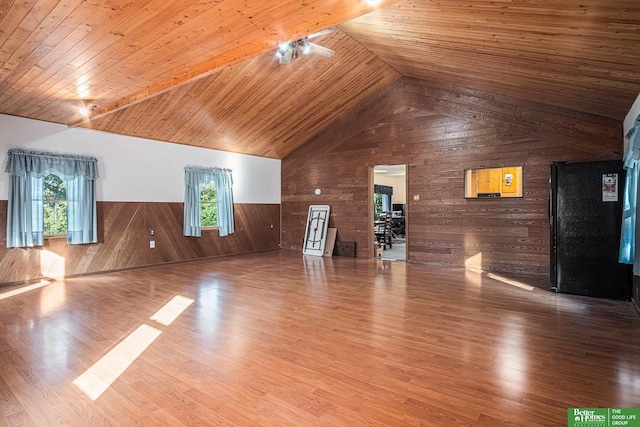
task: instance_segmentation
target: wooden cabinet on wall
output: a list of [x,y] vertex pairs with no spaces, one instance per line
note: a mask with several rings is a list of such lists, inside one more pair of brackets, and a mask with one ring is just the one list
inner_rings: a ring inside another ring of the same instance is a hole
[[465,172],[465,198],[488,198],[511,197],[522,197],[522,166],[515,167],[492,168],[476,169],[470,169]]

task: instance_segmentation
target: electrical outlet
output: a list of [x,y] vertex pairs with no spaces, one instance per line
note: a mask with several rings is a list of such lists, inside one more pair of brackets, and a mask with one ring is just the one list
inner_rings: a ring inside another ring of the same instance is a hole
[[155,248],[155,240],[151,240],[150,243],[150,248]]

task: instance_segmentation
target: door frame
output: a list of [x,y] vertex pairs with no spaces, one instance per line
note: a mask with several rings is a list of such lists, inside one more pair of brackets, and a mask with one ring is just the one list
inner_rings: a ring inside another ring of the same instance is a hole
[[394,163],[389,165],[383,164],[376,164],[368,168],[368,207],[368,227],[369,231],[367,235],[369,240],[368,251],[368,258],[374,258],[375,254],[375,244],[376,240],[374,230],[374,210],[370,208],[374,206],[374,194],[375,174],[374,170],[376,166],[404,166],[405,171],[404,175],[405,189],[405,214],[405,262],[408,262],[409,232],[409,201],[408,197],[409,183],[408,163]]

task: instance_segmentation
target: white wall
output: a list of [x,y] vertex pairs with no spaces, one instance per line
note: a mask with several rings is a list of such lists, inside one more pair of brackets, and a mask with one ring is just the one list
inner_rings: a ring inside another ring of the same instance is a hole
[[[623,126],[623,136],[626,136],[629,130],[634,126],[635,120],[640,114],[640,94],[632,106],[624,121]],[[625,142],[626,145],[626,139]]]
[[279,204],[281,200],[281,160],[270,159],[119,135],[33,120],[4,115],[0,116],[0,200],[8,199],[8,174],[4,173],[8,148],[17,148],[65,154],[87,155],[97,157],[100,176],[97,182],[97,197],[99,201],[176,202],[184,202],[184,166],[219,167],[233,169],[234,203]]

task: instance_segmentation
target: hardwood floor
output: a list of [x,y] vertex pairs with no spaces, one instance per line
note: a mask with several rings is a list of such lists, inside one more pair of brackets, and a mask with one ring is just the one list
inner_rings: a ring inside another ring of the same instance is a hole
[[205,425],[210,426],[428,426],[567,425],[567,407],[640,407],[640,319],[630,303],[556,294],[541,289],[543,278],[507,282],[498,276],[413,264],[349,258],[304,258],[296,252],[282,250],[70,279],[41,285],[21,294],[8,293],[16,288],[0,288],[0,425],[145,426]]

